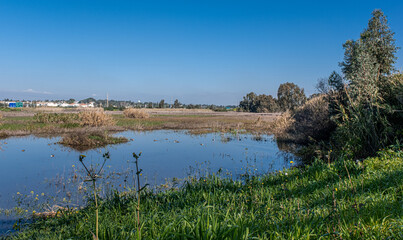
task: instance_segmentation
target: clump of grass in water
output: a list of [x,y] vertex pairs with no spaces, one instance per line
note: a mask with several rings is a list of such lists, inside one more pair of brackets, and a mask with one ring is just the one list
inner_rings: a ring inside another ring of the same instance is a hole
[[124,143],[128,141],[127,138],[123,137],[115,137],[108,135],[108,133],[97,132],[94,132],[90,133],[73,133],[62,138],[62,139],[59,143],[65,146],[67,146],[80,151],[101,147],[103,147],[110,144],[115,144]]
[[100,175],[106,162],[110,157],[109,152],[105,152],[107,153],[103,154],[103,158],[104,160],[102,165],[98,171],[96,171],[93,167],[87,168],[87,167],[83,160],[86,156],[85,155],[81,155],[79,156],[79,160],[82,164],[89,178],[85,181],[91,181],[92,183],[94,197],[95,205],[95,212],[96,220],[95,218],[96,229],[95,234],[91,232],[93,234],[93,238],[96,240],[100,239],[99,238],[99,216],[98,201],[96,189],[96,183],[97,179],[101,178]]

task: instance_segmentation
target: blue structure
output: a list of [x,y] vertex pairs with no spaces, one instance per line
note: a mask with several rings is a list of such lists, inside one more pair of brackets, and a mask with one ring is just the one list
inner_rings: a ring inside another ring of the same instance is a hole
[[17,106],[15,102],[10,102],[9,105],[10,108],[16,108]]

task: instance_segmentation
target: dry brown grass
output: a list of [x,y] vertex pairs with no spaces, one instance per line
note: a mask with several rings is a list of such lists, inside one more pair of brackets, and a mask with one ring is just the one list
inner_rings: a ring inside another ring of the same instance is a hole
[[298,108],[293,112],[284,112],[277,120],[272,123],[273,130],[272,130],[278,140],[282,140],[298,142],[319,141],[328,138],[330,133],[335,128],[334,123],[330,119],[329,115],[328,102],[324,96],[318,96],[308,101],[302,106]]
[[115,122],[111,116],[102,111],[85,111],[79,113],[80,125],[83,126],[99,127],[100,126],[110,126],[115,124]]
[[287,133],[293,124],[294,124],[295,120],[289,111],[287,111],[282,114],[277,119],[270,123],[273,134],[278,138],[285,138],[287,134]]
[[309,100],[302,106],[295,111],[294,116],[295,122],[293,127],[295,132],[300,133],[305,140],[314,140],[316,141],[323,140],[329,137],[329,134],[333,131],[335,127],[334,123],[330,120],[329,111],[329,104],[326,98],[326,96],[322,95]]
[[137,118],[141,119],[145,118],[149,118],[150,116],[145,110],[141,109],[129,108],[131,109],[125,109],[123,112],[124,115],[129,118]]

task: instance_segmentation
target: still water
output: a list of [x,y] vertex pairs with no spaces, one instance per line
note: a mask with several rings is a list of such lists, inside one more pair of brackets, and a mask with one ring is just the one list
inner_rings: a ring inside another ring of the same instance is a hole
[[171,182],[173,178],[183,179],[190,176],[202,177],[209,173],[220,173],[236,179],[245,173],[257,175],[290,167],[291,156],[279,150],[277,145],[270,135],[258,137],[247,134],[236,135],[230,134],[213,133],[202,135],[192,135],[184,131],[162,131],[139,132],[130,131],[114,134],[118,136],[123,136],[130,140],[128,143],[110,146],[103,148],[81,152],[70,149],[57,144],[60,138],[17,137],[0,140],[0,208],[3,212],[0,216],[0,233],[9,229],[14,217],[4,216],[5,209],[11,209],[20,206],[31,211],[37,207],[34,203],[46,203],[49,207],[53,204],[74,206],[82,204],[82,193],[77,189],[85,189],[83,166],[78,160],[80,154],[86,155],[85,163],[99,169],[103,162],[102,154],[108,151],[111,154],[104,167],[102,183],[110,189],[117,189],[123,191],[133,185],[133,175],[131,170],[135,168],[132,152],[142,152],[139,162],[139,166],[142,170],[142,183],[148,183],[152,188]]

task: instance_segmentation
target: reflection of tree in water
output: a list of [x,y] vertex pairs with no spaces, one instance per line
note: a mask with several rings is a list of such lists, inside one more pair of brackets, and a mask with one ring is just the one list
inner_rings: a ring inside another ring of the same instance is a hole
[[295,143],[280,141],[273,140],[277,142],[276,143],[279,150],[280,150],[277,155],[282,158],[286,161],[288,162],[293,161],[299,161],[300,159],[297,155],[298,151],[301,147],[302,146]]

